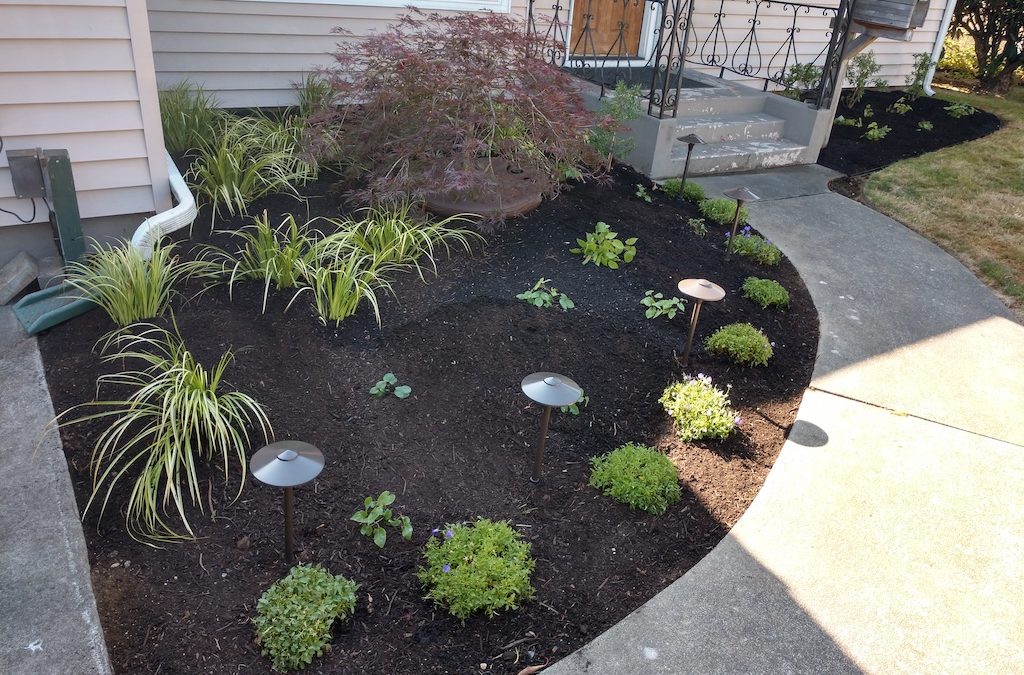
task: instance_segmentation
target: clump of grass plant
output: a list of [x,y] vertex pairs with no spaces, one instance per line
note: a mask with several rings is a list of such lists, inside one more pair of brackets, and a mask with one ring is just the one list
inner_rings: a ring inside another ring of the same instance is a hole
[[709,352],[726,358],[739,365],[758,366],[766,366],[773,355],[772,345],[762,331],[748,323],[733,323],[718,329],[705,341],[705,347]]
[[220,134],[228,115],[218,109],[215,97],[205,92],[202,88],[187,81],[184,81],[159,93],[159,102],[165,147],[173,153],[182,153],[213,143]]
[[659,401],[673,420],[673,424],[679,438],[684,441],[711,439],[723,440],[729,436],[741,419],[731,407],[728,394],[729,388],[723,390],[714,385],[710,376],[699,374],[695,377],[685,377],[683,381],[670,384],[664,391]]
[[[753,233],[750,226],[744,226],[732,243],[733,251],[739,255],[746,257],[766,266],[777,266],[781,261],[781,251],[775,244],[761,236]],[[726,233],[726,246],[729,242],[730,233]]]
[[611,452],[591,459],[592,466],[589,484],[599,489],[606,495],[634,509],[642,510],[655,515],[662,515],[669,506],[680,499],[680,491],[676,469],[668,457],[654,448],[633,443],[628,443]]
[[386,275],[398,266],[383,261],[377,256],[353,249],[343,240],[328,237],[314,245],[310,261],[299,261],[304,285],[293,298],[292,303],[302,291],[308,290],[313,295],[313,304],[322,323],[334,322],[336,326],[343,320],[353,315],[361,302],[366,301],[370,303],[379,326],[381,322],[378,291],[392,292],[392,285]]
[[173,254],[174,244],[155,244],[148,260],[131,243],[105,244],[93,242],[94,248],[83,260],[67,262],[67,282],[104,310],[117,325],[126,326],[144,319],[159,317],[166,311],[175,292],[174,285],[191,272],[188,266],[178,262]]
[[[736,213],[737,201],[723,197],[721,198],[706,199],[700,202],[699,209],[703,217],[713,222],[724,225],[731,225]],[[740,212],[740,222],[746,222],[749,217],[749,213],[746,207],[741,207]]]
[[318,565],[299,565],[292,568],[287,576],[277,581],[261,596],[256,605],[257,615],[253,620],[257,641],[263,654],[271,659],[274,669],[280,671],[299,669],[309,665],[315,657],[322,656],[328,649],[334,621],[350,619],[355,609],[358,584],[340,575],[334,575]]
[[481,518],[470,524],[450,524],[436,530],[424,549],[425,566],[418,571],[418,577],[426,592],[425,598],[464,621],[474,613],[483,612],[490,618],[501,611],[518,609],[523,602],[532,598],[535,592],[529,580],[536,564],[530,553],[530,544],[506,522]]
[[781,309],[788,308],[790,301],[789,293],[781,284],[773,280],[754,277],[748,277],[744,282],[741,289],[744,296],[760,305],[764,309],[771,307]]
[[301,82],[293,83],[297,96],[297,113],[300,118],[307,119],[315,115],[329,110],[334,104],[334,91],[329,80],[317,72],[308,72]]
[[680,178],[672,178],[664,181],[661,185],[661,189],[668,197],[675,198],[681,197],[687,201],[698,204],[706,198],[706,194],[702,186],[692,181],[686,181],[685,186]]
[[[61,423],[65,425],[112,418],[111,424],[99,435],[91,457],[93,488],[85,509],[86,513],[98,500],[102,516],[117,485],[125,479],[132,482],[124,512],[129,535],[145,543],[195,538],[186,513],[186,500],[203,512],[203,499],[199,476],[199,463],[220,460],[226,484],[232,464],[237,467],[238,497],[245,483],[247,451],[251,448],[249,428],[259,428],[262,440],[269,440],[272,427],[262,406],[246,393],[225,390],[223,378],[235,355],[231,350],[225,352],[211,369],[202,365],[186,347],[180,335],[151,324],[137,324],[134,334],[124,331],[112,333],[103,342],[104,363],[138,362],[142,367],[101,376],[97,383],[98,390],[106,386],[122,387],[132,392],[122,399],[93,401],[80,406],[100,411]],[[180,521],[185,533],[168,521],[168,515]]]

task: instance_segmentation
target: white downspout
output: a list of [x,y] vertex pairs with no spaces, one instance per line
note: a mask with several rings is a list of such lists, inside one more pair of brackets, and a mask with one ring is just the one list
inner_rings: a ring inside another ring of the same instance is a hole
[[132,245],[141,252],[145,259],[149,259],[153,246],[164,235],[191,225],[195,219],[198,212],[195,200],[184,179],[169,154],[165,152],[172,196],[178,204],[170,209],[147,218],[136,230],[131,241]]
[[943,49],[944,40],[948,31],[957,0],[948,0],[940,23],[940,27],[936,39],[931,55],[932,64],[927,73],[924,82],[923,90],[927,96],[933,96],[935,93],[931,86],[938,62]]

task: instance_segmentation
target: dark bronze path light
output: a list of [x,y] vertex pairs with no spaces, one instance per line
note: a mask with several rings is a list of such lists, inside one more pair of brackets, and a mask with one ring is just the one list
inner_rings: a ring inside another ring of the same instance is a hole
[[540,481],[543,456],[549,424],[553,406],[568,406],[578,401],[582,391],[576,382],[565,376],[547,372],[537,372],[525,377],[521,384],[522,390],[531,400],[544,406],[539,439],[535,449],[532,472],[530,481],[536,483]]
[[682,187],[685,189],[692,152],[696,144],[703,144],[706,142],[699,135],[691,133],[683,136],[678,137],[678,141],[682,142],[687,144],[687,151],[682,178]]
[[297,441],[279,441],[262,448],[250,459],[250,471],[256,479],[268,485],[284,488],[285,548],[285,560],[290,566],[293,562],[294,495],[293,488],[306,484],[320,474],[324,466],[324,457],[321,451],[308,443]]
[[734,241],[737,235],[737,230],[740,217],[740,211],[744,203],[757,201],[761,198],[745,187],[737,187],[722,193],[727,197],[736,200],[736,209],[733,220],[731,233],[728,246],[727,257],[731,256],[734,245]]
[[716,302],[724,299],[725,291],[721,287],[705,279],[686,279],[678,283],[678,290],[695,301],[692,311],[688,337],[683,357],[683,367],[689,366],[689,359],[696,328],[701,307],[703,302]]

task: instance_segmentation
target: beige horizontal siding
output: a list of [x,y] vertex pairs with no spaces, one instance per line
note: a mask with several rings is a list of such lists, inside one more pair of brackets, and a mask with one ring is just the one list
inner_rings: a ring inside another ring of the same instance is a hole
[[[311,4],[236,0],[148,0],[149,16],[158,81],[161,87],[168,87],[185,80],[201,85],[216,96],[219,104],[226,107],[275,106],[294,104],[295,98],[294,83],[301,81],[306,73],[334,62],[331,54],[345,38],[331,31],[339,26],[355,36],[365,36],[385,28],[407,12],[403,7],[360,6],[335,4]],[[512,0],[512,16],[525,17],[526,0]]]
[[[145,60],[150,46],[144,0],[46,0],[42,2],[0,0],[0,131],[6,149],[68,149],[83,219],[129,214],[147,214],[170,205],[156,102],[155,79],[149,65],[148,83]],[[32,211],[30,202],[16,199],[5,154],[0,157],[0,206],[26,217]],[[17,223],[13,217],[0,212],[0,227]],[[46,221],[45,209],[40,208],[36,221]]]

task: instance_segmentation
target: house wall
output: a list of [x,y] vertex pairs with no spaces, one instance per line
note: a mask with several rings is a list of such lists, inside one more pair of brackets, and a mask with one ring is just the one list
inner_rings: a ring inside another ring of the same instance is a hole
[[291,106],[295,101],[294,84],[315,68],[330,65],[334,60],[329,56],[345,38],[331,32],[336,27],[343,28],[357,38],[385,28],[406,12],[404,6],[410,4],[436,8],[488,6],[495,11],[510,11],[513,15],[526,17],[526,0],[429,0],[432,5],[412,0],[396,0],[388,6],[348,4],[328,1],[319,3],[269,2],[258,0],[149,0],[149,14],[158,81],[163,88],[188,80],[215,94],[222,107]]
[[[170,207],[171,202],[163,146],[145,0],[0,0],[0,130],[5,150],[41,148],[69,150],[80,209],[88,233],[123,229],[126,222],[139,222],[147,215]],[[38,256],[55,254],[44,204],[39,199],[35,225],[22,225],[12,216],[0,211],[0,266],[24,248]],[[32,212],[32,202],[15,198],[6,153],[0,153],[0,206],[27,218]]]

